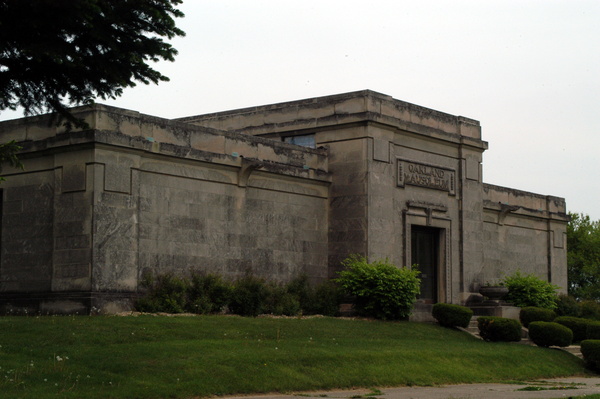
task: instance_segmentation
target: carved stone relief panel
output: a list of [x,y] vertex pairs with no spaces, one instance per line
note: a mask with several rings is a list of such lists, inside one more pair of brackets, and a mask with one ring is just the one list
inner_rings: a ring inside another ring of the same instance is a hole
[[402,159],[398,159],[397,164],[397,183],[398,187],[404,187],[408,185],[418,186],[448,192],[449,195],[456,195],[456,174],[454,170],[429,164],[411,161]]

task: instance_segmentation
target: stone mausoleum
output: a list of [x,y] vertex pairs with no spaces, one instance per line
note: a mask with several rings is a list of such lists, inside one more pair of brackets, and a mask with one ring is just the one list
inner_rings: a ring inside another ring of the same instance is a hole
[[387,258],[398,266],[418,264],[423,276],[420,304],[440,302],[466,304],[478,297],[478,288],[519,270],[536,275],[566,289],[566,207],[563,199],[483,183],[481,158],[488,145],[482,139],[479,121],[418,106],[369,90],[170,120],[103,105],[75,108],[75,115],[88,123],[89,129],[68,131],[50,124],[48,115],[0,122],[0,139],[20,141],[25,170],[5,169],[1,192],[0,305],[4,311],[23,309],[33,312],[116,312],[132,308],[143,273],[207,271],[235,279],[247,272],[281,282],[303,274],[315,283],[336,276],[341,260],[355,252],[372,259]]

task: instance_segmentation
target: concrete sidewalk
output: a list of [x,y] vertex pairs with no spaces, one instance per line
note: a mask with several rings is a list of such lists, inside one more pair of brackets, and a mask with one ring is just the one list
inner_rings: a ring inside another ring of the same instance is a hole
[[[368,389],[362,389],[339,391],[302,392],[284,395],[280,394],[263,395],[259,396],[229,397],[229,399],[288,399],[309,398],[320,399],[324,398],[341,399],[368,399],[372,398],[391,399],[460,399],[464,398],[507,399],[548,398],[564,398],[575,397],[593,394],[600,394],[600,376],[596,377],[572,377],[555,379],[519,384],[473,384],[453,385],[434,387],[414,387],[384,388],[378,389],[381,393]],[[539,390],[519,391],[524,388]]]

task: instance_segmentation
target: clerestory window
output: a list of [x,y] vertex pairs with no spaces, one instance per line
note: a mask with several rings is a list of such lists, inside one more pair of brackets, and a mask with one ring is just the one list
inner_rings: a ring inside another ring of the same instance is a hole
[[283,140],[286,143],[298,145],[306,147],[315,148],[316,148],[315,135],[313,134],[309,134],[311,135],[306,135],[290,136],[284,137]]

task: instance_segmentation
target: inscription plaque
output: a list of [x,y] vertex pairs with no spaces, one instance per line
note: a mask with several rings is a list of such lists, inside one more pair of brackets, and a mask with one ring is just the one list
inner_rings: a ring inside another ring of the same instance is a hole
[[451,196],[455,194],[455,171],[451,169],[441,167],[427,164],[398,159],[398,186],[403,187],[406,185],[410,185],[424,187],[448,192]]

